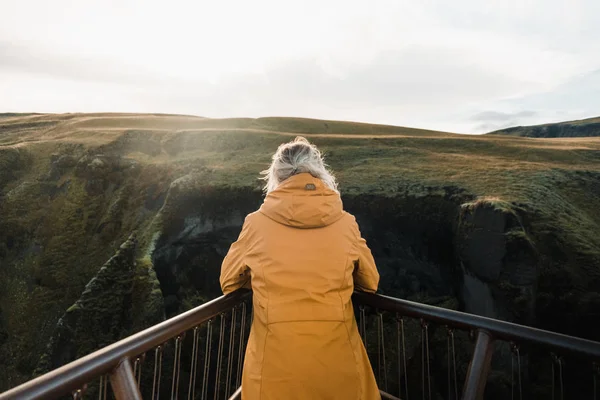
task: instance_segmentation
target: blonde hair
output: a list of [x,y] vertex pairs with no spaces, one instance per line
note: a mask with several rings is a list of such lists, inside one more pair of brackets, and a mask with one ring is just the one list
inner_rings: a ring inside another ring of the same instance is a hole
[[276,189],[280,183],[292,176],[301,173],[309,173],[314,177],[323,181],[326,186],[335,191],[338,192],[336,179],[332,173],[328,170],[328,166],[324,163],[322,155],[316,146],[303,137],[299,136],[292,141],[280,145],[275,153],[272,157],[272,162],[269,168],[261,172],[266,183],[263,189],[266,194]]

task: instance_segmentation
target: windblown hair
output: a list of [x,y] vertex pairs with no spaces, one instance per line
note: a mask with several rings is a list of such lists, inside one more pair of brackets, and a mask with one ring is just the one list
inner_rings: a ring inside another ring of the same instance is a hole
[[276,189],[285,180],[294,175],[301,173],[309,173],[314,177],[322,180],[326,186],[337,192],[338,192],[336,179],[332,173],[328,170],[328,166],[324,163],[322,155],[316,146],[303,137],[297,136],[294,140],[279,146],[272,158],[272,162],[269,168],[261,172],[266,183],[263,190],[268,193]]

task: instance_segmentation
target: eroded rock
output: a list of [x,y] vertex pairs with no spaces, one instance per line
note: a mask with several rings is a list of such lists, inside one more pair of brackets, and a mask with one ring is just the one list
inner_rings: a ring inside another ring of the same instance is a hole
[[538,261],[534,245],[524,227],[514,206],[496,199],[481,199],[462,206],[457,238],[457,251],[463,273],[462,296],[466,311],[494,318],[517,320],[522,323],[530,323],[535,307],[535,294],[533,290],[537,282]]

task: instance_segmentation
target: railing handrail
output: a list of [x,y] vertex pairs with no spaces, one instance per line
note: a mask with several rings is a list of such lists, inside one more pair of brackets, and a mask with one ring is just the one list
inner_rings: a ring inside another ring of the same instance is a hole
[[[125,359],[130,359],[151,350],[188,330],[192,329],[232,308],[251,296],[251,291],[243,289],[226,296],[222,296],[119,341],[23,384],[0,394],[0,400],[17,399],[40,399],[55,398],[78,389],[100,376],[111,372]],[[552,348],[560,351],[590,358],[600,359],[600,342],[593,341],[457,311],[371,293],[355,292],[352,299],[358,303],[385,311],[395,312],[402,316],[419,318],[457,329],[485,331],[491,335],[493,339],[532,344]]]
[[55,398],[80,388],[100,376],[110,372],[125,358],[132,358],[149,351],[173,338],[230,309],[251,296],[251,291],[243,289],[228,295],[219,297],[190,310],[130,336],[25,383],[0,394],[0,400],[17,399],[42,399]]
[[358,303],[384,311],[397,312],[399,315],[422,319],[462,330],[483,330],[492,335],[494,339],[512,342],[517,344],[526,343],[551,348],[562,352],[580,356],[590,359],[600,359],[600,342],[580,338],[490,318],[429,305],[372,293],[355,292],[353,296]]

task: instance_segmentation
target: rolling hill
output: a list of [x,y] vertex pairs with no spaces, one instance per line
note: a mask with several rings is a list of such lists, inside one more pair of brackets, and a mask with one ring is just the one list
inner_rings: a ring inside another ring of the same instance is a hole
[[582,137],[587,137],[600,136],[600,117],[581,120],[564,122],[531,126],[521,126],[508,128],[488,133],[488,134],[540,138]]

